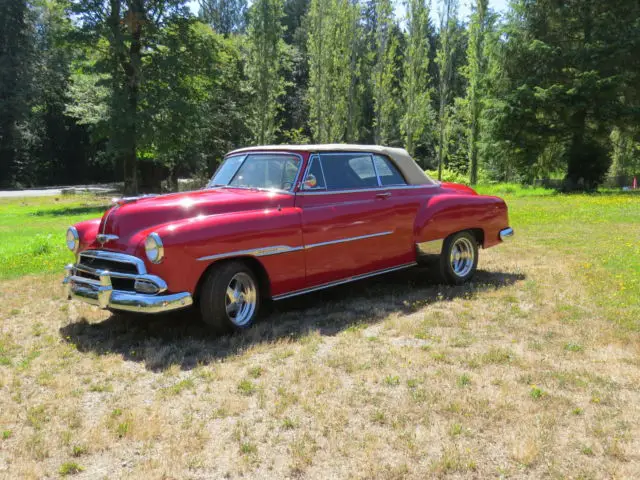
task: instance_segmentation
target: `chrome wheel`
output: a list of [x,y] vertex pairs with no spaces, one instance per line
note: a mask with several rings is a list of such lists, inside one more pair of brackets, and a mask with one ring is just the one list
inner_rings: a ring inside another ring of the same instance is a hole
[[232,277],[226,289],[225,302],[226,313],[229,320],[235,325],[239,327],[244,326],[250,322],[256,310],[257,304],[257,290],[253,279],[247,273],[239,272]]
[[475,250],[471,240],[465,237],[459,237],[452,246],[449,261],[454,274],[459,277],[464,277],[469,274],[473,267],[475,262]]

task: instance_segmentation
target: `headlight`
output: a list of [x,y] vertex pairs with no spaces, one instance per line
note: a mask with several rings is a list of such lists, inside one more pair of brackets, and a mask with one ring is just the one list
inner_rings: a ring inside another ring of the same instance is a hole
[[163,260],[164,256],[164,250],[162,242],[158,234],[156,233],[151,233],[145,241],[145,251],[148,259],[153,263],[159,263]]
[[77,229],[72,226],[68,228],[66,235],[66,245],[73,253],[77,253],[80,244],[79,239],[79,235]]

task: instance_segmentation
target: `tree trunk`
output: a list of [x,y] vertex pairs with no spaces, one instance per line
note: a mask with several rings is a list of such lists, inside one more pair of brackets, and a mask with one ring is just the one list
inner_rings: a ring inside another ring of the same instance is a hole
[[470,182],[471,186],[477,184],[478,161],[478,148],[477,144],[478,130],[477,109],[476,111],[475,98],[472,101],[472,114],[473,116],[470,127],[469,152],[469,160]]
[[441,181],[442,177],[443,160],[444,150],[444,142],[446,123],[445,115],[446,109],[446,101],[445,97],[446,93],[446,89],[441,86],[441,93],[439,115],[439,134],[438,157],[438,180]]
[[[108,22],[111,33],[109,40],[116,62],[115,68],[123,70],[124,76],[122,86],[125,99],[122,118],[113,119],[120,123],[114,133],[120,137],[115,139],[123,163],[124,189],[125,195],[134,195],[138,192],[137,169],[137,150],[138,120],[137,116],[140,82],[140,74],[142,62],[142,30],[145,19],[144,0],[131,0],[127,2],[129,6],[126,18],[121,18],[121,0],[110,0],[110,13]],[[131,39],[128,48],[121,29],[123,22],[129,31]],[[118,78],[120,72],[114,72],[114,77]]]
[[567,173],[564,182],[564,189],[568,191],[582,190],[590,188],[585,182],[583,155],[585,154],[585,147],[584,140],[586,125],[586,112],[580,111],[573,115],[572,122],[574,130],[568,154],[568,158]]

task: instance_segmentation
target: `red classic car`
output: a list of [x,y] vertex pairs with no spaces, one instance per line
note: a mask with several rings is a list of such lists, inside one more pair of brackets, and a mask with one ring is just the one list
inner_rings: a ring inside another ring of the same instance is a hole
[[156,313],[197,305],[205,322],[219,330],[245,329],[255,321],[262,301],[282,299],[429,262],[447,284],[462,284],[476,272],[479,246],[489,248],[512,236],[506,204],[501,198],[478,195],[468,186],[432,181],[403,149],[374,146],[349,145],[311,145],[303,146],[270,146],[239,149],[228,154],[205,189],[191,192],[118,199],[101,219],[85,221],[68,228],[67,247],[76,255],[76,263],[68,266],[65,282],[70,297],[112,310]]

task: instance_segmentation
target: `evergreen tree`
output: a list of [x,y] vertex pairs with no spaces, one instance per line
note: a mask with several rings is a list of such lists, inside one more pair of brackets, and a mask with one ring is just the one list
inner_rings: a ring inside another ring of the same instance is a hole
[[436,60],[439,70],[439,81],[438,85],[439,103],[438,128],[439,135],[438,150],[438,179],[442,179],[442,170],[446,155],[445,136],[448,120],[448,106],[453,88],[454,74],[454,63],[453,59],[456,40],[455,36],[456,32],[458,0],[443,0],[442,8],[440,14],[439,44],[436,56]]
[[428,0],[408,0],[405,4],[406,11],[407,45],[404,67],[404,78],[402,87],[404,104],[404,114],[402,120],[402,132],[406,149],[411,155],[415,155],[416,145],[430,138],[434,117],[434,113],[431,104],[431,90],[429,69],[430,59],[430,38],[431,26],[429,16],[430,11]]
[[475,10],[472,15],[469,30],[469,40],[467,52],[468,68],[467,72],[468,84],[467,96],[469,112],[469,180],[472,185],[477,184],[478,168],[478,144],[480,119],[482,107],[481,86],[485,76],[486,63],[483,48],[488,16],[488,0],[476,0]]
[[31,26],[28,9],[28,2],[24,0],[0,0],[0,186],[10,186],[14,181],[17,169],[25,150],[25,140],[22,127],[29,111],[32,86],[30,73],[32,68],[34,59]]
[[291,69],[285,77],[287,86],[285,95],[283,99],[283,109],[281,113],[282,122],[283,140],[292,143],[306,143],[311,134],[308,123],[308,104],[306,100],[309,77],[309,67],[307,47],[307,33],[308,27],[307,14],[310,2],[309,0],[285,0],[283,24],[285,28],[284,39],[291,51]]
[[375,50],[375,59],[372,90],[374,105],[374,121],[375,143],[388,145],[393,144],[399,137],[398,130],[399,120],[399,93],[398,84],[399,72],[397,68],[398,41],[393,31],[395,25],[392,0],[380,0],[376,3]]
[[243,33],[246,27],[247,7],[247,0],[199,0],[199,4],[200,8],[199,13],[200,18],[206,23],[210,25],[216,32],[227,36],[233,33]]
[[506,26],[502,69],[509,80],[504,90],[504,106],[498,113],[500,121],[495,135],[510,146],[510,157],[526,181],[534,179],[537,164],[550,150],[560,152],[565,164],[565,188],[592,189],[602,181],[610,165],[610,133],[615,126],[638,124],[638,50],[640,46],[640,3],[623,0],[571,0],[560,3],[554,0],[521,0],[514,3],[514,13]]
[[283,33],[282,19],[283,15],[283,0],[257,0],[251,7],[249,18],[248,42],[249,48],[247,71],[252,91],[253,100],[251,106],[249,120],[255,141],[259,144],[271,143],[275,141],[276,135],[279,130],[278,114],[281,109],[280,100],[285,93],[285,82],[283,74],[283,70],[289,67],[285,49],[285,44],[282,37]]
[[309,118],[312,133],[315,141],[324,143],[333,142],[340,142],[352,137],[357,129],[356,124],[358,117],[354,114],[358,100],[356,90],[358,69],[358,49],[353,47],[357,44],[357,32],[358,8],[348,0],[312,0],[309,12],[309,30],[308,41],[309,63],[309,83],[308,100],[310,113]]

